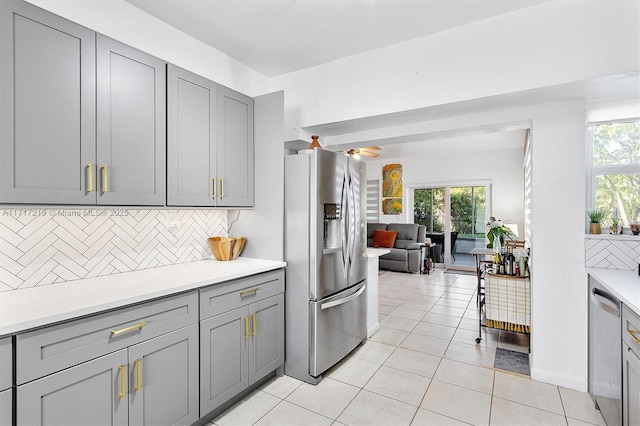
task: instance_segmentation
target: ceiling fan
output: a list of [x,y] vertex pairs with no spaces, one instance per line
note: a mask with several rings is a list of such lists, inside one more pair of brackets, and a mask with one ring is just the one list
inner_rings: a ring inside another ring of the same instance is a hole
[[344,151],[340,151],[348,156],[364,156],[373,158],[377,158],[380,154],[372,151],[379,151],[382,149],[377,146],[372,146],[368,147],[358,148],[354,148]]

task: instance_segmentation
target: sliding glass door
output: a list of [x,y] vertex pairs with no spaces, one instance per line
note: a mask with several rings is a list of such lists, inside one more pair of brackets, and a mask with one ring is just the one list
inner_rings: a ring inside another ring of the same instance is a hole
[[475,266],[474,260],[470,252],[473,248],[485,246],[486,227],[487,219],[490,214],[486,209],[490,204],[490,183],[477,184],[449,185],[434,187],[415,187],[411,193],[414,207],[414,223],[425,225],[427,229],[427,235],[437,246],[434,255],[434,261],[443,265],[447,269],[474,270]]

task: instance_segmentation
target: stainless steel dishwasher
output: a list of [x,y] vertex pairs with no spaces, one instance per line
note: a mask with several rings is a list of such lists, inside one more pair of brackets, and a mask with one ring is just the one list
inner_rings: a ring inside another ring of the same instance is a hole
[[589,392],[596,406],[600,410],[605,422],[609,426],[622,424],[622,399],[621,322],[621,302],[590,275],[589,280],[589,379]]

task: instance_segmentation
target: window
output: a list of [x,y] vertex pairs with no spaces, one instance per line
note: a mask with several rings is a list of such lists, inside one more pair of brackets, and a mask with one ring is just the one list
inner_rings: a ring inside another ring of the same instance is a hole
[[640,223],[640,121],[602,124],[596,125],[590,128],[591,142],[591,166],[590,203],[591,207],[603,208],[611,213],[603,223],[610,226],[612,218],[617,217],[625,227],[631,223]]
[[367,223],[375,223],[379,222],[380,201],[379,192],[380,194],[379,181],[377,180],[367,180],[366,185],[366,189],[367,203],[366,207]]

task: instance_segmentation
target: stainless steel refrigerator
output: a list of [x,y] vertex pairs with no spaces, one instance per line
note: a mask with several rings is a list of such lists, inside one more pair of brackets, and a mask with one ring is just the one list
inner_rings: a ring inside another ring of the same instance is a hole
[[344,155],[316,148],[312,153],[285,156],[285,219],[286,299],[285,374],[316,385],[321,379],[323,373],[343,358],[366,339],[366,233],[365,164]]

